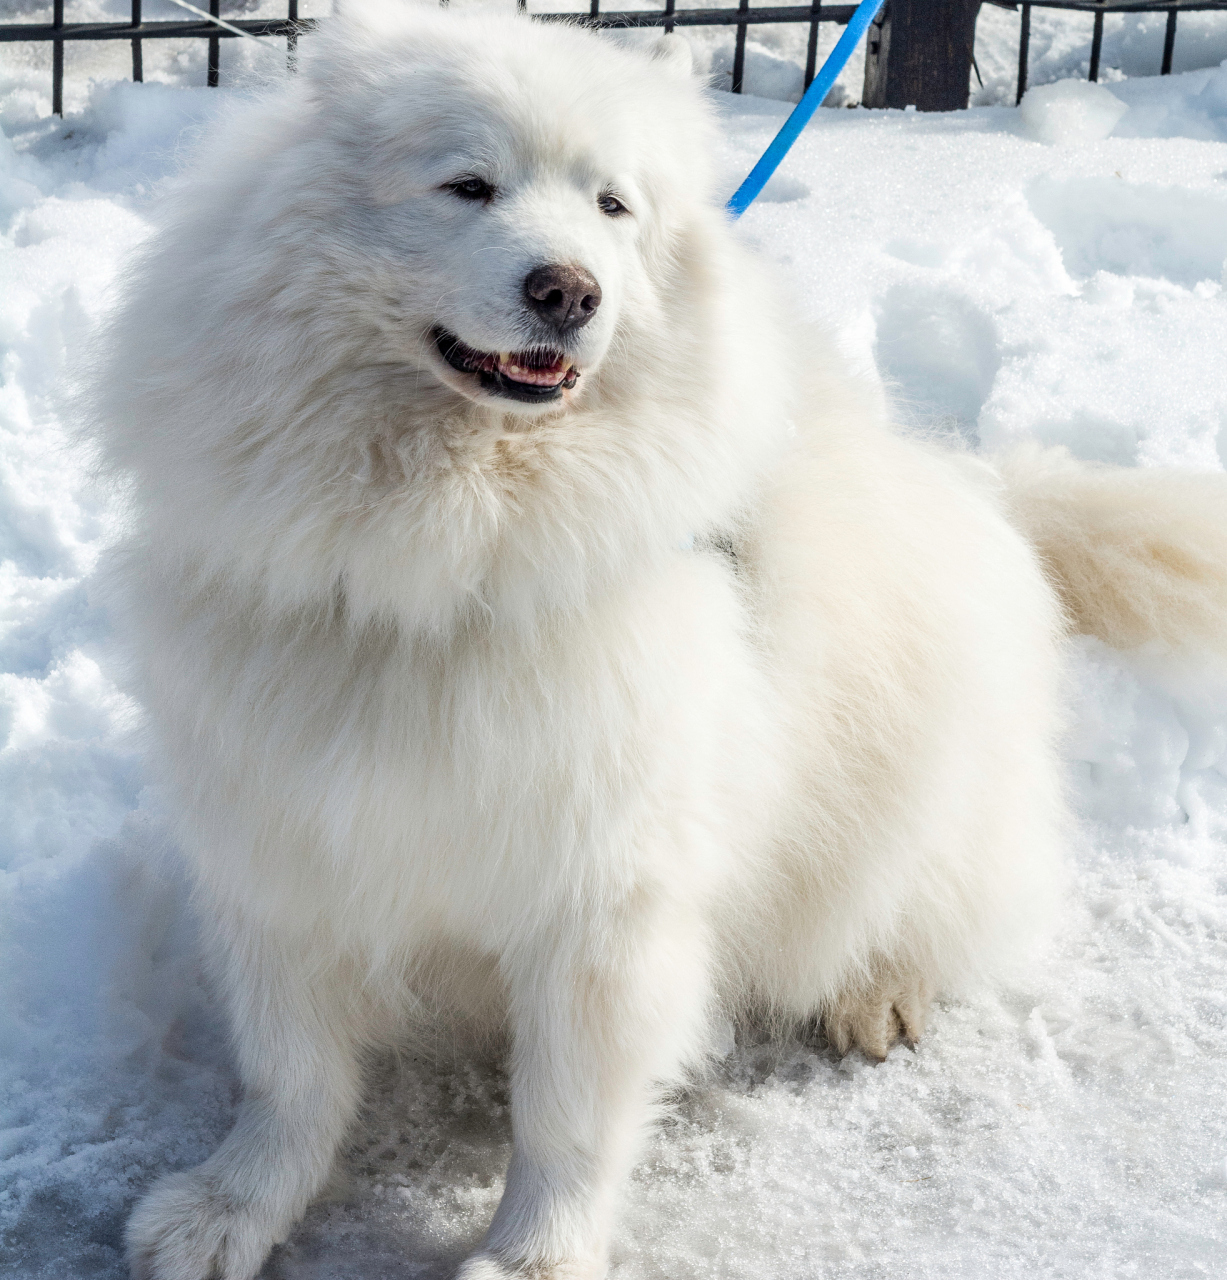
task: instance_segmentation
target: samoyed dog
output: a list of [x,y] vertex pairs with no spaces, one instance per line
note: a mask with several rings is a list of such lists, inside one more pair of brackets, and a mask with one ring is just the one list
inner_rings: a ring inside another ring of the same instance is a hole
[[145,1280],[249,1280],[320,1189],[361,1100],[364,1059],[434,1017],[490,1035],[508,1054],[515,1145],[500,1206],[463,1280],[579,1280],[603,1275],[618,1187],[656,1102],[704,1062],[727,1018],[821,1019],[833,1048],[884,1057],[895,1040],[921,1036],[931,995],[983,970],[1052,908],[1064,817],[1057,758],[1063,635],[1076,626],[1117,644],[1222,642],[1227,620],[1227,484],[1222,477],[1090,469],[1055,451],[982,461],[892,431],[879,396],[797,321],[770,273],[740,242],[712,189],[713,114],[677,37],[637,52],[573,28],[374,1],[309,41],[301,75],[219,129],[185,177],[112,325],[97,414],[109,463],[128,480],[133,532],[112,568],[115,608],[191,864],[246,1093],[235,1127],[209,1161],[156,1183],[127,1229],[132,1274]]

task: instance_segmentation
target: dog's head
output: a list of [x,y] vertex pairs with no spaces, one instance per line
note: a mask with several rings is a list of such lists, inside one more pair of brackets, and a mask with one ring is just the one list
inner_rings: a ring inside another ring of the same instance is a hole
[[679,216],[709,198],[707,109],[690,68],[688,46],[671,36],[641,50],[621,48],[588,32],[485,11],[456,14],[412,6],[378,4],[337,21],[305,69],[327,149],[321,161],[343,173],[349,200],[328,231],[329,244],[345,243],[347,307],[361,300],[394,361],[398,357],[470,400],[515,413],[555,412],[580,402],[627,325],[665,325],[669,272],[661,265]]
[[109,333],[108,372],[96,407],[115,465],[136,472],[160,544],[250,573],[279,598],[335,601],[339,585],[351,618],[394,615],[435,631],[477,616],[530,618],[540,602],[571,608],[634,565],[674,553],[685,537],[726,522],[777,439],[791,382],[759,373],[788,361],[777,305],[713,199],[714,115],[679,40],[628,48],[588,31],[500,13],[459,12],[389,0],[361,0],[361,15],[329,19],[302,47],[302,73],[257,103],[236,99],[183,178]]

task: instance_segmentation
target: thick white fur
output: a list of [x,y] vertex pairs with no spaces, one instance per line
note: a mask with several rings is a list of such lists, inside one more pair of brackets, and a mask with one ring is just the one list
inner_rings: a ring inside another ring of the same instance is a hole
[[[198,157],[114,324],[98,411],[111,463],[131,477],[135,530],[114,568],[116,597],[230,1004],[245,1096],[238,1125],[204,1166],[162,1180],[137,1207],[128,1230],[133,1275],[151,1280],[248,1280],[318,1191],[360,1097],[362,1056],[430,1014],[508,1034],[515,1142],[503,1204],[464,1277],[602,1275],[614,1196],[654,1097],[704,1058],[713,1015],[754,1009],[783,1020],[824,1015],[833,1041],[883,1054],[896,1033],[919,1034],[927,993],[980,970],[1049,903],[1063,814],[1054,755],[1062,610],[1015,518],[1044,546],[1051,571],[1095,562],[1148,480],[1021,454],[1000,471],[897,435],[820,338],[802,333],[761,264],[741,247],[711,195],[709,109],[680,62],[617,49],[580,30],[390,6],[325,25],[297,83],[242,111]],[[525,341],[520,280],[541,261],[585,264],[601,281],[604,303],[573,344],[583,375],[564,405],[533,409],[478,396],[440,364],[425,336],[439,322],[479,349],[514,349]],[[1223,623],[1223,512],[1205,505],[1178,526],[1162,503],[1147,519],[1189,553],[1212,524],[1200,630]],[[500,188],[492,204],[461,200],[441,184],[478,168]],[[1070,606],[1094,629],[1111,583],[1101,593],[1071,587]],[[612,186],[631,214],[610,219],[595,199]],[[1126,574],[1125,596],[1155,586]]]
[[1012,518],[1034,543],[1048,567],[1069,615],[1078,628],[1123,649],[1157,641],[1171,647],[1227,652],[1227,485],[1222,474],[1153,469],[1133,470],[1075,462],[1065,451],[1031,446],[1000,460],[999,468],[1009,488],[1008,503]]

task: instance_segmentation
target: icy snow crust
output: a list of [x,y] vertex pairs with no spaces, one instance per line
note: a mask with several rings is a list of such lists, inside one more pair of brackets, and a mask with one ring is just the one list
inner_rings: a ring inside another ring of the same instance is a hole
[[[1072,645],[1069,774],[1083,822],[1073,858],[1072,902],[1054,944],[1015,971],[1009,983],[943,999],[924,1043],[875,1067],[856,1054],[839,1062],[819,1038],[771,1046],[746,1033],[714,1076],[680,1101],[629,1185],[614,1263],[620,1279],[780,1277],[1205,1277],[1227,1274],[1227,676],[1196,657],[1117,653],[1083,640]],[[0,755],[0,1207],[5,1231],[0,1273],[27,1278],[121,1277],[121,1224],[134,1197],[158,1172],[199,1162],[231,1123],[237,1086],[218,1012],[196,960],[191,910],[136,749],[137,712],[117,690],[105,619],[90,602],[90,573],[118,518],[68,441],[56,383],[82,375],[83,340],[124,257],[145,234],[151,198],[182,147],[229,95],[155,85],[100,88],[64,124],[34,117],[19,75],[0,152],[0,510],[3,516],[3,751]],[[956,115],[823,110],[742,227],[788,274],[810,317],[837,327],[851,359],[880,367],[906,416],[991,448],[1030,436],[1123,464],[1219,467],[1227,449],[1227,68],[1111,86],[1129,109],[1106,141],[1048,146],[1030,138],[1014,109],[983,108]],[[378,1067],[367,1113],[333,1187],[263,1274],[287,1279],[442,1277],[478,1236],[497,1200],[509,1145],[504,1082],[495,1068],[443,1040]],[[732,190],[784,116],[780,103],[724,98],[723,165]]]

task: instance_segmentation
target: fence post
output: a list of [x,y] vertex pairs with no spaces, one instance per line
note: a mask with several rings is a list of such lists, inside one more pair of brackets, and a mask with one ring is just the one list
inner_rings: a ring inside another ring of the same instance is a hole
[[[743,21],[737,24],[735,40],[731,91],[735,94],[742,94],[743,88],[747,24]],[[739,0],[738,13],[743,14],[749,11],[749,0]]]
[[809,29],[807,45],[807,55],[803,89],[808,89],[816,74],[816,64],[821,17],[822,0],[812,0],[811,9],[812,17]]
[[[1091,53],[1090,57],[1088,79],[1092,82],[1097,82],[1099,74],[1103,34],[1104,15],[1102,11],[1096,11],[1094,18]],[[1102,4],[1104,0],[1097,0],[1097,3]]]
[[[218,87],[219,83],[220,51],[220,39],[213,35],[208,42],[207,71],[207,87]],[[209,11],[214,18],[220,16],[220,0],[210,0]]]
[[[52,53],[52,113],[63,118],[63,39],[54,39]],[[59,29],[63,27],[63,0],[54,0],[53,9],[53,27]]]
[[[142,42],[139,37],[134,37],[131,41],[132,71],[132,79],[135,84],[143,81],[143,67]],[[133,28],[139,28],[142,23],[142,0],[131,0],[131,24]]]
[[1022,2],[1021,7],[1018,75],[1017,79],[1016,106],[1020,103],[1027,90],[1029,65],[1029,44],[1030,34],[1031,4]]
[[865,106],[902,108],[911,105],[922,111],[946,111],[968,107],[975,24],[981,0],[890,0],[869,33],[862,100]]
[[[296,30],[292,30],[287,36],[287,71],[292,74],[297,71],[297,44],[298,38]],[[295,24],[298,19],[298,0],[288,0],[287,13],[287,20]]]
[[1164,45],[1161,68],[1161,75],[1168,75],[1171,73],[1178,14],[1175,9],[1168,11],[1166,24]]

